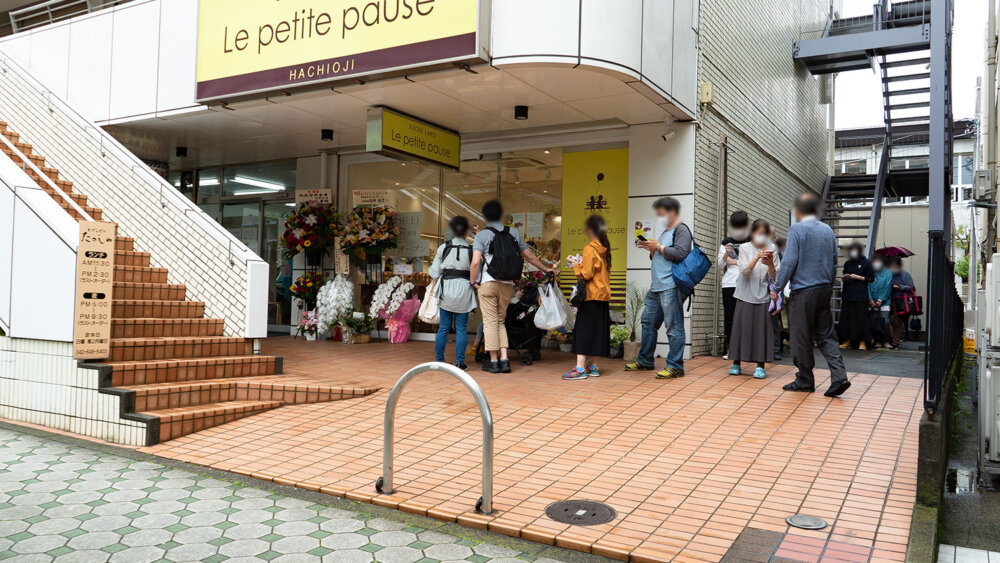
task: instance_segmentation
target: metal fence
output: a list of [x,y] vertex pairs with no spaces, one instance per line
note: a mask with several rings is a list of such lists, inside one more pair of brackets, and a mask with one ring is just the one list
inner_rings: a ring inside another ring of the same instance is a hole
[[946,389],[951,366],[956,356],[962,349],[964,318],[964,305],[956,289],[955,283],[954,264],[947,256],[945,239],[935,234],[931,234],[929,261],[929,274],[926,310],[927,331],[925,353],[924,396],[924,407],[930,411],[937,411]]
[[130,0],[50,0],[18,9],[10,12],[10,33],[14,33],[72,18],[77,16],[124,3]]

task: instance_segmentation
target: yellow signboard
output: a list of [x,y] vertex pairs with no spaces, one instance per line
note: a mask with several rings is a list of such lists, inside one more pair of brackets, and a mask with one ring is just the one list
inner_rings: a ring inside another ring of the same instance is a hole
[[80,222],[77,267],[77,278],[75,290],[74,359],[101,359],[109,357],[110,351],[112,304],[116,224],[104,222]]
[[488,14],[489,0],[310,0],[200,0],[197,54],[197,100],[204,101],[295,86],[300,86],[452,62],[481,60],[478,34],[481,14]]
[[[623,302],[626,279],[627,246],[630,242],[628,224],[628,171],[629,153],[627,148],[617,149],[563,153],[562,212],[561,227],[562,257],[579,254],[589,242],[584,226],[586,218],[597,213],[605,219],[611,250],[612,265],[611,272],[612,302],[619,303]],[[571,269],[564,269],[561,274],[562,286],[567,288],[572,287],[573,273]]]
[[369,110],[367,132],[367,150],[394,156],[411,157],[456,169],[460,168],[460,156],[461,144],[459,134],[389,109],[380,107]]

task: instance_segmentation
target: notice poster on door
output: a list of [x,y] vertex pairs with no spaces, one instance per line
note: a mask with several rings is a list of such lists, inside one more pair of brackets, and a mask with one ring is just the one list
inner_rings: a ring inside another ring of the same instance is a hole
[[295,192],[295,204],[302,204],[314,201],[322,205],[330,205],[332,202],[332,189],[297,189]]
[[544,213],[540,212],[528,212],[526,215],[525,238],[543,238],[544,217]]
[[375,207],[390,206],[390,190],[386,189],[379,189],[377,190],[353,190],[352,197],[352,201],[353,207]]
[[73,357],[77,359],[103,359],[110,356],[111,323],[116,224],[103,222],[79,222],[79,233],[74,319],[74,344]]
[[423,219],[423,212],[400,212],[397,217],[397,224],[400,230],[400,234],[397,240],[397,247],[386,252],[386,256],[392,256],[410,258],[422,258],[427,257],[430,251],[429,242],[422,239],[421,235]]

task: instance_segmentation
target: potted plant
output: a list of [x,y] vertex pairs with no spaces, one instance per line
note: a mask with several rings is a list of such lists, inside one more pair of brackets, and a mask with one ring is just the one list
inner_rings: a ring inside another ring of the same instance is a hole
[[297,335],[305,335],[306,341],[315,341],[319,330],[319,322],[317,313],[314,311],[303,311],[300,318],[297,328]]
[[341,326],[343,333],[343,342],[346,344],[361,344],[371,342],[371,333],[375,328],[375,319],[371,317],[366,313],[357,311],[345,316],[341,322]]
[[622,325],[612,325],[610,332],[610,358],[621,358],[623,355],[623,343],[629,338],[629,329]]
[[334,246],[341,231],[341,218],[334,206],[321,204],[316,201],[310,201],[302,204],[293,212],[289,215],[285,223],[286,229],[281,238],[285,257],[289,259],[300,253],[305,253],[307,266],[318,267],[324,254]]
[[572,352],[573,336],[573,331],[558,331],[554,334],[556,338],[559,343],[559,347],[560,351],[565,352]]
[[640,328],[641,316],[644,305],[647,288],[639,286],[636,282],[628,282],[626,286],[624,323],[623,327],[628,331],[628,339],[623,342],[623,359],[627,362],[635,361],[638,355],[641,343],[637,340],[637,332]]
[[353,308],[353,285],[344,275],[339,275],[327,282],[320,290],[317,297],[317,312],[321,327],[324,332],[329,332],[334,340],[342,340],[342,334],[339,324],[344,315],[350,313]]

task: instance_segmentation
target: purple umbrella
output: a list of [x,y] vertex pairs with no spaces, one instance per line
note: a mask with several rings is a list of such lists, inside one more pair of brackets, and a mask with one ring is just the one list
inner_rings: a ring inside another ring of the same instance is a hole
[[891,246],[876,250],[874,254],[885,257],[895,257],[906,258],[914,255],[913,252],[903,247],[895,246]]

